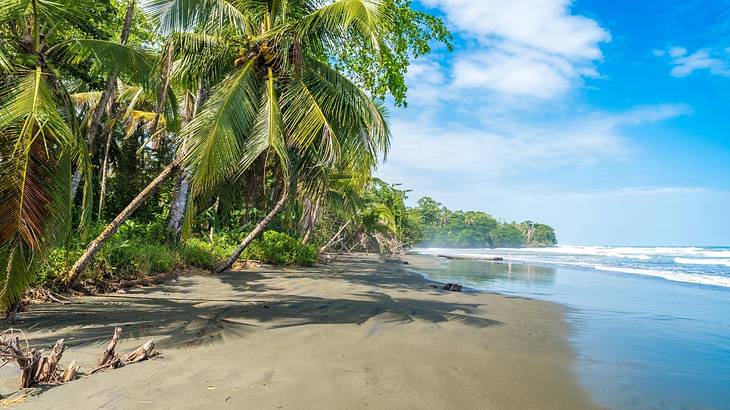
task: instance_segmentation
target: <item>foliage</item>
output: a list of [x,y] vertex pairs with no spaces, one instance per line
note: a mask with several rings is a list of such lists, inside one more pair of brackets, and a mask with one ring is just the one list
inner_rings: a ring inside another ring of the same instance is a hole
[[418,200],[416,207],[408,210],[413,222],[414,230],[421,232],[421,245],[440,247],[518,247],[529,246],[534,247],[555,245],[557,242],[553,228],[549,226],[528,221],[520,223],[513,223],[500,222],[487,213],[476,211],[452,211],[430,197],[424,197]]
[[315,264],[318,260],[318,253],[315,247],[311,245],[304,245],[298,240],[284,233],[280,233],[275,231],[268,231],[263,234],[263,239],[254,241],[244,252],[243,257],[246,259],[256,260],[267,263],[283,265],[288,265],[309,266]]
[[212,269],[218,262],[213,252],[213,248],[210,242],[196,238],[190,238],[181,244],[179,251],[181,259],[186,265],[192,266],[203,269]]
[[383,0],[383,8],[385,32],[376,49],[371,48],[359,38],[347,38],[336,46],[329,56],[336,60],[336,66],[349,74],[359,86],[367,90],[374,98],[383,99],[390,93],[396,106],[405,106],[407,102],[406,94],[407,90],[405,76],[411,60],[430,53],[434,44],[442,44],[450,51],[452,47],[452,36],[441,19],[425,12],[413,9],[411,0]]
[[211,269],[217,265],[221,260],[230,255],[238,240],[232,240],[228,234],[224,233],[215,237],[213,241],[196,238],[190,238],[184,241],[180,246],[178,250],[181,260],[185,265],[204,269]]
[[125,241],[120,244],[112,248],[103,256],[105,260],[111,268],[117,270],[119,274],[140,274],[145,275],[170,271],[176,265],[176,258],[172,251],[166,246],[159,244],[148,244],[130,241]]

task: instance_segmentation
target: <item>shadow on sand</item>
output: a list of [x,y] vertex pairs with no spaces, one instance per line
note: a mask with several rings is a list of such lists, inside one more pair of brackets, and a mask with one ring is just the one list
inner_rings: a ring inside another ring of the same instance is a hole
[[[372,259],[349,258],[345,261],[307,269],[281,269],[266,267],[254,272],[229,272],[214,276],[187,276],[155,287],[136,289],[127,294],[83,298],[80,303],[65,305],[36,305],[20,316],[20,328],[33,329],[32,344],[41,348],[51,345],[60,338],[65,338],[68,347],[101,346],[109,340],[113,327],[122,326],[124,338],[155,338],[160,348],[215,342],[228,337],[244,337],[248,332],[263,328],[276,328],[317,324],[362,324],[379,315],[385,321],[409,323],[416,320],[432,322],[460,321],[469,326],[480,328],[502,324],[473,314],[480,305],[394,297],[385,292],[414,290],[441,294],[419,276]],[[345,294],[346,298],[326,298],[287,293],[267,283],[268,279],[285,277],[345,281],[363,286],[363,291]]]

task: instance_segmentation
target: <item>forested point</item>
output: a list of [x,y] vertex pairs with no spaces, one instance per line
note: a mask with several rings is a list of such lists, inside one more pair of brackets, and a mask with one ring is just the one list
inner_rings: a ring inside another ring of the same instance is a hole
[[420,246],[465,248],[534,247],[542,247],[553,246],[557,244],[556,236],[553,228],[547,225],[531,221],[517,222],[509,222],[499,221],[489,214],[478,211],[452,211],[430,197],[424,197],[418,200],[418,206],[409,210],[410,217],[416,227],[416,236],[414,241]]
[[58,291],[104,292],[151,275],[192,267],[221,272],[244,258],[269,263],[310,265],[318,262],[320,253],[364,251],[398,254],[418,244],[446,246],[545,246],[556,243],[553,231],[545,225],[504,223],[480,212],[451,212],[425,197],[416,208],[405,207],[406,191],[374,178],[376,167],[385,159],[391,139],[386,106],[407,106],[406,72],[411,61],[436,49],[451,50],[451,35],[440,18],[412,8],[410,0],[249,0],[245,1],[143,0],[3,0],[0,4],[0,311],[14,312],[29,288],[42,287]]

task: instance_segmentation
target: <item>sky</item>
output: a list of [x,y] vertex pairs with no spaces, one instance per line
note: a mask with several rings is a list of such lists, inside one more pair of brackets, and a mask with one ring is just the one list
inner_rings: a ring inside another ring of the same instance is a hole
[[730,0],[630,0],[417,0],[417,6],[443,18],[454,35],[454,52],[437,46],[432,54],[415,60],[408,72],[408,108],[390,108],[393,147],[377,176],[409,189],[409,205],[428,195],[453,210],[481,210],[507,221],[535,220],[554,226],[561,245],[710,246],[730,245]]

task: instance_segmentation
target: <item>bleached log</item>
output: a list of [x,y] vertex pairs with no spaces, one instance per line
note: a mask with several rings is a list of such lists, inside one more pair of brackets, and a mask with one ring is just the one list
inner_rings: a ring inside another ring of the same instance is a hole
[[153,353],[155,345],[153,338],[133,352],[130,353],[125,356],[123,361],[126,363],[133,363],[145,360],[151,357]]
[[61,379],[63,383],[66,383],[70,381],[74,380],[81,366],[77,366],[73,360],[71,363],[63,373]]

